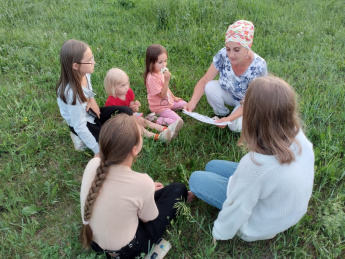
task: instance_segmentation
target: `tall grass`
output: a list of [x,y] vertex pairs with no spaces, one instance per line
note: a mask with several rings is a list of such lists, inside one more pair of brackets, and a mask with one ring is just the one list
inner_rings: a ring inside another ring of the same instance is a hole
[[[344,207],[345,195],[344,130],[345,14],[343,0],[258,1],[182,0],[151,1],[139,0],[75,1],[0,0],[0,113],[2,118],[0,136],[0,258],[96,258],[95,254],[81,249],[78,238],[80,228],[79,195],[80,182],[85,165],[92,156],[92,151],[76,152],[69,137],[69,129],[59,114],[54,88],[59,76],[59,51],[63,42],[71,38],[83,40],[91,46],[97,62],[92,81],[99,105],[103,105],[106,99],[103,82],[106,71],[112,67],[120,67],[129,74],[132,88],[143,105],[142,112],[149,113],[142,76],[146,46],[155,43],[164,44],[169,54],[169,68],[175,77],[171,83],[172,92],[188,101],[194,86],[212,62],[212,58],[223,45],[224,34],[229,24],[239,19],[251,20],[256,25],[253,50],[267,60],[269,72],[283,78],[291,84],[298,93],[301,115],[305,123],[305,132],[313,143],[316,157],[314,189],[308,212],[297,225],[267,241],[247,243],[236,237],[230,241],[219,241],[216,247],[211,246],[211,228],[219,211],[201,201],[182,207],[183,215],[172,224],[165,236],[174,245],[167,258],[286,258],[341,258],[345,256],[345,216]],[[134,166],[135,170],[149,173],[153,178],[166,184],[175,181],[187,184],[191,172],[202,169],[207,161],[217,158],[238,161],[244,154],[236,145],[239,134],[196,122],[191,118],[183,117],[186,123],[178,139],[167,145],[145,139],[143,153]],[[213,113],[203,97],[196,111],[208,115]]]

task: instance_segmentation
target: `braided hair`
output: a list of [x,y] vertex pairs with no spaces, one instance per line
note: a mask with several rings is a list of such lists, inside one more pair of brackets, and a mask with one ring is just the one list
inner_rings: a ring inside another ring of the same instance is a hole
[[133,147],[139,144],[141,136],[140,131],[134,117],[126,114],[119,114],[108,120],[101,128],[99,139],[101,161],[99,166],[96,171],[96,174],[90,188],[85,202],[84,211],[84,216],[83,221],[88,223],[83,225],[81,232],[81,242],[83,248],[88,249],[92,241],[93,236],[93,232],[88,222],[91,218],[94,205],[100,190],[105,180],[111,165],[118,164],[124,161],[131,154]]

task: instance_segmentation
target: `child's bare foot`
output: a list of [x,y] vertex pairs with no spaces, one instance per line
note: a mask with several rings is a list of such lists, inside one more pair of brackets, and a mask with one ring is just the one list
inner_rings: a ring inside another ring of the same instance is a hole
[[195,197],[195,195],[190,191],[188,191],[187,204],[188,204],[192,203]]

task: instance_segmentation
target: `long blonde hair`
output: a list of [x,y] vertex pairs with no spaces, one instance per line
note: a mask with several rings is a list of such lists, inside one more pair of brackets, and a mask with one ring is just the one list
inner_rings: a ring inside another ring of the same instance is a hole
[[[105,180],[111,165],[118,164],[124,161],[132,151],[133,147],[139,144],[141,136],[139,129],[134,117],[121,113],[110,119],[102,126],[99,137],[100,153],[101,160],[100,165],[97,169],[95,177],[90,188],[85,202],[84,211],[84,221],[88,222],[91,219],[93,208],[99,192]],[[83,248],[87,249],[89,248],[93,238],[93,232],[89,224],[82,226],[81,233],[81,243]]]
[[243,121],[241,137],[238,143],[240,145],[244,144],[247,149],[251,151],[266,155],[274,155],[281,164],[288,164],[295,160],[295,156],[290,147],[293,142],[298,143],[295,138],[300,129],[299,116],[297,110],[297,104],[294,91],[290,85],[280,78],[272,76],[255,78],[249,85],[245,98],[243,108]]

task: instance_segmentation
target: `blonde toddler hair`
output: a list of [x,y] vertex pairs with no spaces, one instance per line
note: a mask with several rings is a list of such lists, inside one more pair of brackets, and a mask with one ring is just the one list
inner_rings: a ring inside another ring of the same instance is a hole
[[128,78],[128,75],[122,70],[118,68],[111,68],[107,73],[104,80],[104,84],[105,90],[109,97],[110,96],[116,96],[116,92],[115,89],[116,85],[120,83],[124,78]]

